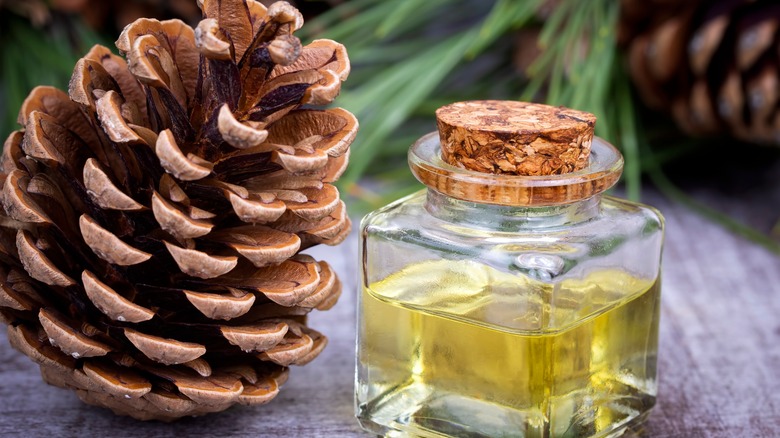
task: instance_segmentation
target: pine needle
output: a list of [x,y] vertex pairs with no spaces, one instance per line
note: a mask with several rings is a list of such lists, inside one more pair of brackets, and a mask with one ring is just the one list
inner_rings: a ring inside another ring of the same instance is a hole
[[375,145],[380,144],[406,120],[417,105],[428,96],[438,84],[462,58],[465,49],[477,32],[473,30],[459,36],[451,38],[456,41],[446,40],[420,53],[407,63],[399,64],[350,93],[345,93],[340,99],[340,104],[346,108],[365,115],[362,119],[362,132],[367,134],[359,136],[352,152],[350,167],[340,182],[347,186],[359,180],[379,149]]

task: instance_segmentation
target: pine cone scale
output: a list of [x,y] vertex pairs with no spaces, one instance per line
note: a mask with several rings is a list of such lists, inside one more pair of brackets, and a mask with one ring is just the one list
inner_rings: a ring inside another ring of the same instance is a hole
[[103,313],[114,321],[138,323],[152,319],[155,313],[150,310],[127,299],[101,281],[92,273],[86,270],[82,273],[82,282],[86,294],[92,303]]
[[[216,0],[203,0],[202,9],[205,15],[216,19],[223,27],[231,29],[230,38],[233,43],[236,59],[240,60],[252,42],[257,31],[254,31],[249,9],[246,3],[242,2],[232,2]],[[258,17],[259,14],[254,17],[256,22]]]
[[211,293],[200,293],[192,291],[184,290],[185,295],[190,304],[191,304],[206,317],[215,320],[230,320],[244,315],[251,310],[256,299],[254,295],[243,291],[233,290],[231,294],[222,295]]
[[68,321],[61,315],[57,312],[42,308],[39,312],[38,317],[44,332],[48,337],[49,343],[59,348],[65,353],[75,358],[88,357],[104,356],[113,350],[110,346],[87,336],[80,331],[78,325],[75,321]]

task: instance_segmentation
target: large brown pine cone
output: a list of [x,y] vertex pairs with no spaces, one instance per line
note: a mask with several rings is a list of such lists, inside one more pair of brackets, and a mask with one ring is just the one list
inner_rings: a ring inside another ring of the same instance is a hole
[[285,2],[267,8],[253,0],[203,0],[204,19],[194,30],[180,21],[138,20],[126,28],[116,43],[128,62],[98,45],[76,64],[68,94],[50,87],[35,88],[25,102],[18,118],[24,128],[7,138],[2,158],[2,213],[0,217],[0,316],[9,324],[8,335],[13,346],[39,363],[46,382],[75,390],[83,400],[135,418],[169,420],[223,410],[236,403],[260,405],[275,397],[291,366],[308,363],[325,347],[326,338],[306,325],[306,314],[313,309],[327,309],[336,302],[342,286],[328,265],[298,252],[319,243],[339,244],[349,232],[350,224],[333,183],[344,171],[358,122],[344,109],[310,109],[333,101],[350,69],[344,46],[329,40],[318,40],[305,47],[291,34],[303,24],[299,12]]
[[692,0],[688,1],[666,0],[622,0],[621,39],[629,55],[630,73],[643,100],[651,107],[671,112],[680,127],[693,135],[713,135],[725,133],[746,141],[780,145],[780,4],[775,0],[720,0],[714,1]]

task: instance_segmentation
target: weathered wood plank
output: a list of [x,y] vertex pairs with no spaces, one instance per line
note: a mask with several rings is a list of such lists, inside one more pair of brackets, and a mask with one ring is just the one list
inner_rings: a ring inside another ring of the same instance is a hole
[[663,206],[667,222],[667,235],[664,265],[661,332],[659,359],[660,393],[659,402],[646,428],[647,436],[670,437],[772,437],[780,431],[780,303],[780,258],[757,246],[747,243],[684,209],[653,198],[655,203]]
[[[644,437],[773,437],[780,429],[780,258],[652,194],[647,202],[659,206],[667,219],[667,242],[664,258],[663,299],[659,361],[660,400],[644,430]],[[311,254],[330,261],[346,285],[339,305],[327,312],[317,312],[310,318],[313,326],[327,334],[331,343],[322,355],[309,366],[293,369],[290,380],[273,403],[259,408],[234,408],[224,414],[185,420],[175,424],[143,423],[116,417],[104,410],[85,406],[72,393],[43,384],[33,363],[8,347],[4,334],[0,334],[0,436],[96,436],[118,434],[125,436],[190,436],[341,437],[363,436],[353,417],[352,397],[354,354],[354,305],[356,292],[357,244],[355,233],[344,245],[336,248],[315,248]]]

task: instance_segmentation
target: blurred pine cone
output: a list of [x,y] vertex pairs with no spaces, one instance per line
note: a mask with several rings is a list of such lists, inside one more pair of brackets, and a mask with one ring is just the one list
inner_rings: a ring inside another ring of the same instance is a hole
[[306,325],[306,314],[313,309],[327,309],[336,302],[342,286],[328,265],[298,252],[319,243],[338,244],[349,232],[350,224],[333,183],[346,168],[349,146],[357,130],[356,118],[342,109],[315,110],[307,106],[331,103],[350,70],[344,46],[329,40],[318,40],[305,47],[291,34],[303,24],[299,11],[284,2],[267,8],[254,0],[202,0],[205,19],[194,30],[182,22],[141,19],[126,28],[116,43],[128,62],[98,45],[76,64],[67,94],[51,87],[34,88],[20,111],[19,121],[25,128],[7,138],[0,164],[4,213],[0,215],[0,317],[8,323],[10,343],[40,364],[43,377],[48,383],[76,390],[81,400],[141,419],[169,420],[223,410],[234,404],[262,404],[274,397],[287,376],[289,364],[307,364],[325,347],[326,338]]
[[[106,31],[116,29],[121,30],[128,24],[140,18],[146,17],[165,18],[178,18],[189,24],[197,24],[201,18],[201,11],[194,0],[26,0],[22,2],[15,0],[0,0],[0,10],[6,8],[19,15],[27,17],[34,26],[39,27],[46,25],[52,18],[52,13],[76,14],[82,17],[92,29]],[[344,0],[298,1],[290,0],[288,3],[299,8],[304,17],[314,17]],[[259,0],[266,7],[279,0]]]
[[652,108],[671,112],[678,125],[692,135],[715,135],[724,133],[749,142],[780,145],[780,4],[773,0],[694,0],[681,2],[672,0],[621,0],[622,12],[619,38],[628,53],[630,73],[642,99]]
[[179,18],[188,23],[197,23],[201,17],[201,12],[194,0],[23,0],[0,0],[0,10],[7,9],[17,14],[28,18],[34,26],[39,27],[46,25],[52,20],[52,15],[57,13],[72,14],[80,15],[94,29],[107,29],[113,27],[120,29],[140,17]]
[[142,17],[154,17],[159,19],[168,18],[178,18],[189,24],[196,25],[201,18],[201,13],[195,1],[190,0],[62,0],[54,0],[54,4],[57,9],[64,10],[67,4],[70,12],[75,12],[82,16],[93,29],[113,30],[106,27],[110,23],[120,30],[126,25]]

